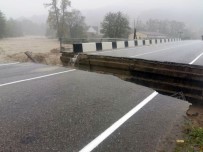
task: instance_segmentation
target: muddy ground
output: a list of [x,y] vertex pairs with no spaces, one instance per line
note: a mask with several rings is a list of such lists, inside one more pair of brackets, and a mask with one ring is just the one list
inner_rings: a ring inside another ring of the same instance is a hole
[[203,105],[191,105],[188,110],[187,113],[188,118],[193,121],[193,122],[196,126],[203,127]]
[[[23,53],[27,51],[32,52],[33,57],[40,63],[52,65],[61,65],[60,59],[59,42],[57,39],[48,39],[44,37],[28,36],[27,37],[13,38],[1,39],[0,42],[0,63],[11,62],[11,61],[26,62],[30,62],[30,59]],[[70,45],[66,45],[66,49],[67,48],[71,49],[73,47]]]

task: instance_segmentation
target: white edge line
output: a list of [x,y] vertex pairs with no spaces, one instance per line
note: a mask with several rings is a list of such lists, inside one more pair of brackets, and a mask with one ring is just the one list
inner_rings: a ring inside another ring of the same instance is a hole
[[163,51],[170,49],[173,49],[171,48],[165,48],[167,49],[163,49],[159,50],[146,53],[140,54],[133,56],[129,56],[132,57],[136,57],[149,54],[155,53]]
[[[189,44],[187,44],[173,47],[162,49],[156,51],[152,51],[147,53],[140,54],[133,56],[129,56],[132,57],[136,57],[149,54],[155,53],[167,50],[176,48],[185,46],[195,44],[193,43]],[[195,43],[196,43],[196,42],[195,41]]]
[[190,65],[196,62],[203,54],[202,52],[200,55],[196,57],[193,61],[189,63]]
[[[102,133],[87,145],[81,150],[78,152],[91,152],[93,150],[107,138],[116,130],[130,118],[141,109],[155,97],[158,95],[158,92],[154,91],[156,92],[154,92],[149,96],[145,99],[139,104],[130,111],[116,122]],[[194,60],[189,64],[192,64],[200,58],[203,54],[203,53],[201,54]],[[172,49],[170,48],[166,48],[168,49],[163,49],[158,51],[154,51],[149,53],[146,54],[149,54],[155,52],[164,51],[162,50]],[[184,46],[186,45],[181,45]],[[177,47],[172,47],[175,48]]]
[[155,91],[135,107],[121,118],[111,126],[102,133],[86,146],[81,150],[79,151],[82,152],[90,152],[95,148],[101,143],[116,130],[130,118],[141,109],[155,97],[158,95],[158,92]]
[[106,50],[99,52],[100,51],[96,52],[90,53],[90,55],[94,55],[106,53],[112,52],[116,51],[114,52],[125,51],[127,48],[129,50],[137,48],[141,48],[148,47],[150,46],[138,46],[134,47],[126,48],[116,49],[110,50]]
[[[116,52],[128,50],[132,50],[138,48],[146,48],[152,46],[160,46],[161,42],[160,44],[154,45],[153,44],[151,45],[137,46],[126,48],[115,49],[109,50],[104,50],[100,52],[99,51],[97,52],[88,53],[88,54],[93,55],[101,54],[106,53],[112,52]],[[167,43],[162,43],[165,44],[169,44]]]
[[2,66],[7,66],[12,65],[19,64],[19,62],[14,62],[16,63],[10,63],[0,64],[0,68]]
[[[98,52],[87,53],[90,55],[95,55],[107,53],[113,52],[124,51],[127,49],[129,50],[137,48],[146,48],[152,46],[157,46],[157,45],[150,45],[148,46],[139,46],[128,48],[118,49],[110,50],[106,50],[105,52],[105,50],[101,52],[98,51]],[[191,45],[198,42],[194,42],[190,44],[187,44],[179,46],[173,47],[173,48],[189,45]],[[131,56],[129,57],[134,57],[144,55],[146,54],[139,54],[141,55]],[[149,52],[149,54],[154,52],[155,53],[160,51],[164,51],[162,50],[157,51]],[[171,49],[172,48],[167,48],[163,50]],[[167,44],[169,43],[165,43],[163,44]],[[158,47],[159,46],[161,45],[158,45]]]
[[73,70],[64,71],[62,72],[54,73],[50,74],[37,77],[35,77],[27,79],[16,81],[11,82],[2,84],[0,84],[0,87],[6,86],[19,83],[33,80],[40,79],[47,77],[48,77],[52,76],[66,73],[75,71],[77,69],[73,69]]

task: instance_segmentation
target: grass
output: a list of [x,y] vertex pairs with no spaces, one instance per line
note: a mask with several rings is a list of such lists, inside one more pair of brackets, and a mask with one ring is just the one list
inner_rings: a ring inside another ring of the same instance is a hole
[[203,152],[203,128],[196,126],[190,122],[188,123],[184,126],[184,130],[185,136],[184,143],[180,144],[177,143],[177,145],[175,151],[176,152]]

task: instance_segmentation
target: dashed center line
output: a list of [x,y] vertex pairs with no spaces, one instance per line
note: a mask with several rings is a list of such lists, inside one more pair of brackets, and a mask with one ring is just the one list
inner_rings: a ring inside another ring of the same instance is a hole
[[126,49],[131,50],[137,48],[145,48],[150,46],[139,46],[137,47],[130,48],[126,48],[120,49],[110,50],[99,52],[89,53],[92,54],[102,54],[106,53],[113,52],[125,51]]
[[153,51],[141,54],[140,54],[133,56],[129,56],[132,57],[136,57],[144,55],[152,54],[153,53],[162,52],[163,51],[172,49],[185,46],[195,44],[193,43],[189,44],[187,44],[174,47],[167,48],[158,50],[157,51]]
[[38,79],[40,79],[53,76],[66,73],[75,71],[77,69],[72,69],[74,70],[71,70],[60,72],[50,74],[37,77],[35,77],[27,79],[20,80],[7,83],[1,84],[0,83],[0,87],[6,86],[19,83],[23,82],[30,81]]
[[[92,141],[81,150],[79,151],[82,152],[90,152],[93,150],[107,138],[113,133],[128,120],[140,110],[147,104],[156,97],[159,93],[155,91],[136,106],[126,114],[117,121]],[[76,69],[71,69],[73,70],[70,70],[54,73],[37,77],[30,78],[17,81],[10,82],[8,83],[0,84],[0,87],[6,86],[23,82],[35,80],[53,76],[70,72],[76,71]],[[179,46],[163,49],[155,51],[142,54],[137,55],[135,56],[131,56],[134,57],[149,54],[171,49],[179,47],[186,46],[186,45],[183,45]],[[188,64],[192,64],[196,62],[203,54],[202,52],[198,57],[197,57],[191,62]],[[17,61],[16,63],[0,64],[0,66],[5,66],[10,65],[19,64]],[[190,44],[186,44],[188,45],[192,45]]]

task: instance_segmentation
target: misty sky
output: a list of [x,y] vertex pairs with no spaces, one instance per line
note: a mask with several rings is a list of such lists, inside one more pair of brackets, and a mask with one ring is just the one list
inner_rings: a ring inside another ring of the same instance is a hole
[[[188,20],[195,20],[198,24],[198,21],[202,23],[203,17],[203,0],[72,0],[72,7],[81,10],[82,12],[87,18],[90,22],[95,19],[100,18],[106,13],[110,11],[121,11],[128,15],[132,19],[137,17],[144,18],[149,17],[153,17],[157,15],[158,18],[165,19],[170,18]],[[50,0],[0,0],[0,9],[6,16],[8,18],[13,17],[11,18],[28,17],[35,15],[47,15],[47,9],[42,5]]]
[[[185,9],[189,11],[189,10],[194,9],[200,10],[201,9],[203,13],[203,0],[72,0],[72,7],[75,8],[82,10],[87,10],[89,9],[94,10],[107,7],[107,8],[112,7],[113,10],[117,8],[115,7],[119,7],[123,6],[123,10],[128,9],[128,7],[132,8],[133,6],[138,9],[143,11],[153,9],[159,9],[159,8],[163,9],[167,8],[176,9]],[[50,0],[0,0],[0,10],[1,10],[5,13],[7,17],[11,17],[15,18],[23,16],[27,17],[29,16],[46,14],[47,12],[43,5],[45,3],[49,1]]]

